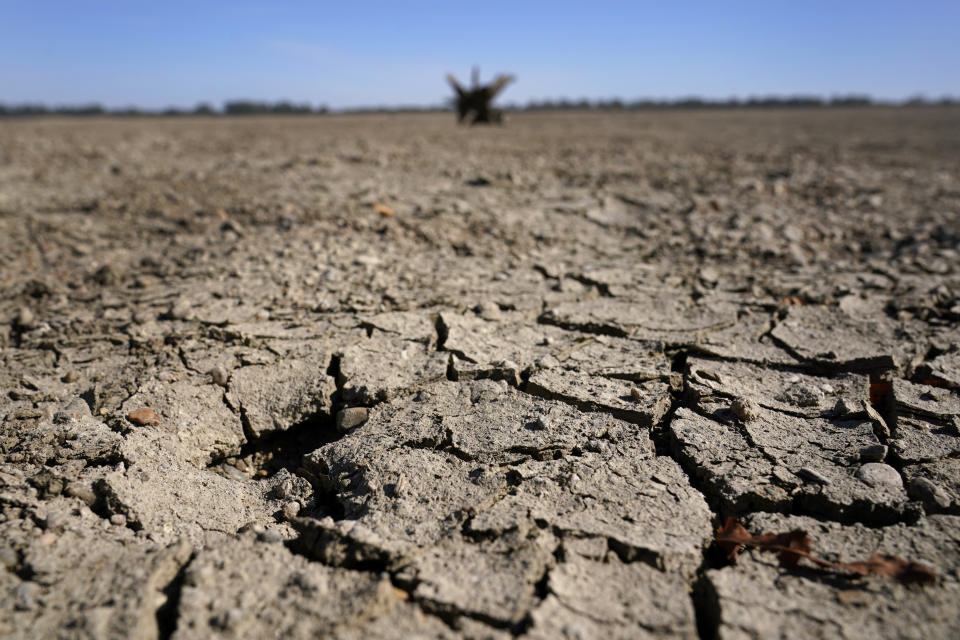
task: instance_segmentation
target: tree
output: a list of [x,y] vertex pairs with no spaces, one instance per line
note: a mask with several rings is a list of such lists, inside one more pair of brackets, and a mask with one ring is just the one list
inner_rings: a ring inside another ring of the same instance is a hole
[[458,122],[470,124],[491,123],[500,123],[502,119],[502,111],[492,107],[492,103],[496,96],[511,82],[515,80],[514,76],[507,74],[498,75],[490,85],[480,85],[479,80],[479,70],[475,67],[472,72],[472,85],[470,89],[464,88],[452,74],[447,74],[446,79],[456,93],[455,102],[458,118]]

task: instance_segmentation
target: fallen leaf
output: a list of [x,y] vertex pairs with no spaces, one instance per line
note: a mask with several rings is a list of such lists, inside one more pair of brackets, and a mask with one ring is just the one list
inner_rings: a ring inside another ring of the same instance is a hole
[[383,204],[378,203],[373,205],[374,210],[382,216],[387,217],[394,217],[395,213],[393,209]]
[[126,417],[131,422],[138,425],[156,425],[160,423],[160,417],[156,412],[149,408],[144,407],[130,412]]
[[869,387],[869,393],[870,403],[873,405],[879,405],[884,402],[890,391],[891,386],[890,382],[881,380],[879,381],[871,381]]
[[780,565],[787,568],[796,568],[801,558],[810,557],[812,546],[812,538],[805,532],[801,530],[794,530],[786,533],[776,534],[763,534],[753,537],[753,544],[766,547],[777,552]]
[[724,524],[718,528],[715,537],[715,542],[719,548],[726,553],[728,560],[734,561],[737,555],[744,545],[751,544],[753,540],[753,536],[748,531],[736,518],[728,517]]
[[935,584],[937,577],[935,569],[927,565],[911,561],[895,556],[874,553],[866,562],[837,563],[835,567],[863,575],[879,575],[893,578],[904,584]]
[[771,533],[751,534],[736,518],[730,517],[717,530],[714,542],[726,554],[729,561],[734,562],[739,552],[746,546],[766,552],[776,553],[781,567],[794,570],[804,559],[822,569],[839,572],[890,577],[903,584],[936,584],[937,572],[933,567],[891,555],[874,554],[866,561],[845,563],[827,561],[812,554],[813,540],[807,532],[799,529],[784,533]]

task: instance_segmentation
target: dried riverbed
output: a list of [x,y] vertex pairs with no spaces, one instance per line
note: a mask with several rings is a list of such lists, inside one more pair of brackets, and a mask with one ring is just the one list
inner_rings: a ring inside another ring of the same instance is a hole
[[[960,110],[875,108],[804,111],[519,114],[503,128],[457,129],[450,114],[227,119],[25,120],[0,122],[0,605],[0,635],[11,638],[410,637],[463,638],[950,637],[960,625],[960,148]],[[936,585],[906,586],[882,576],[857,578],[804,566],[785,570],[769,555],[746,552],[731,566],[710,546],[715,528],[731,515],[755,532],[805,529],[822,557],[847,563],[880,552],[923,562],[937,570]]]

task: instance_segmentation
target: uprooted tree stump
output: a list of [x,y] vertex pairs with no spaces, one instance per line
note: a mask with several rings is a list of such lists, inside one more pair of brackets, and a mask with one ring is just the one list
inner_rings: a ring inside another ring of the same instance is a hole
[[456,93],[455,102],[459,123],[476,124],[487,123],[502,123],[502,110],[493,108],[492,103],[496,96],[511,82],[515,80],[514,76],[507,74],[498,75],[489,85],[480,85],[478,68],[473,68],[471,88],[467,89],[462,86],[452,74],[447,74],[447,80]]

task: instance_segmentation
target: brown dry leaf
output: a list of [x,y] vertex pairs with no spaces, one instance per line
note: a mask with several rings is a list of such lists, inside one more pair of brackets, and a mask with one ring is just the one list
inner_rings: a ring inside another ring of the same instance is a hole
[[895,556],[874,553],[866,562],[836,563],[836,568],[853,572],[862,575],[877,575],[891,577],[904,584],[936,584],[937,576],[935,569],[927,565],[911,561]]
[[737,555],[744,545],[752,544],[753,540],[753,536],[747,530],[736,518],[728,517],[724,524],[718,528],[715,537],[715,543],[724,551],[731,562],[734,561]]
[[780,565],[786,568],[796,568],[801,558],[809,557],[812,549],[812,538],[803,530],[794,530],[786,533],[776,534],[762,534],[753,537],[753,544],[777,552]]
[[395,215],[394,210],[386,205],[379,203],[373,205],[374,210],[382,216],[387,217],[394,217]]
[[894,556],[874,554],[866,561],[846,563],[832,562],[819,558],[812,554],[813,540],[807,532],[799,529],[784,533],[764,533],[753,535],[734,518],[730,516],[716,532],[715,542],[720,549],[724,551],[731,562],[735,561],[738,553],[744,547],[752,547],[761,551],[777,553],[780,566],[790,569],[797,568],[801,559],[805,559],[822,569],[866,575],[876,575],[890,577],[903,584],[936,584],[937,574],[933,567]]
[[160,417],[156,412],[149,408],[144,407],[130,412],[126,417],[131,422],[138,425],[158,425],[160,422]]

